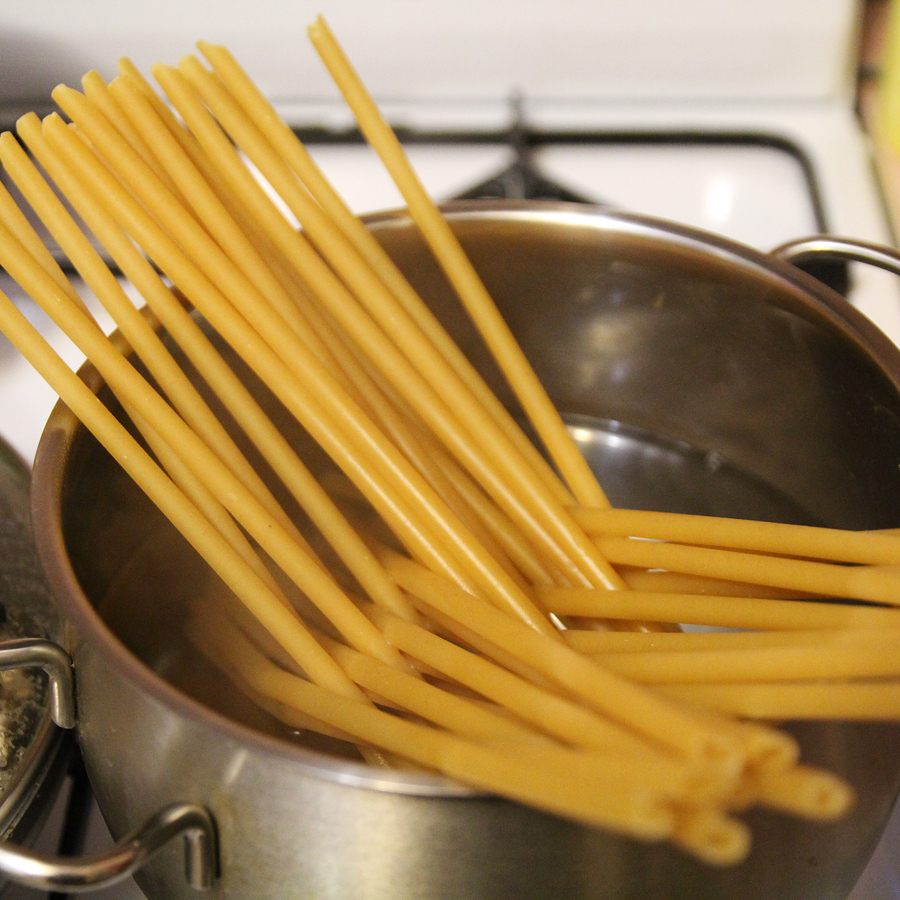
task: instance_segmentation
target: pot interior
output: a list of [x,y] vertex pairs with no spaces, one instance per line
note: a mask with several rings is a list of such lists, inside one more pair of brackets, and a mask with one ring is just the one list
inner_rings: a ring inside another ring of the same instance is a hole
[[[500,309],[615,505],[855,528],[895,527],[900,523],[900,367],[896,353],[840,298],[801,274],[741,248],[655,223],[589,210],[535,206],[503,208],[472,204],[450,213],[451,221]],[[296,740],[227,685],[180,634],[186,603],[199,592],[217,592],[217,581],[92,438],[58,413],[51,424],[71,432],[60,460],[59,508],[38,513],[61,520],[67,558],[86,597],[126,647],[177,690],[250,727]],[[892,726],[813,723],[795,727],[808,760],[846,774],[860,793],[859,809],[844,823],[822,829],[768,817],[756,853],[773,858],[806,853],[829,897],[845,897],[875,845],[900,784],[900,730]],[[405,217],[388,215],[372,223],[384,245],[502,399],[516,407],[470,322]],[[257,392],[285,433],[319,459],[308,438],[262,389]],[[346,747],[303,735],[304,746],[340,755]],[[753,877],[766,880],[765,866]]]

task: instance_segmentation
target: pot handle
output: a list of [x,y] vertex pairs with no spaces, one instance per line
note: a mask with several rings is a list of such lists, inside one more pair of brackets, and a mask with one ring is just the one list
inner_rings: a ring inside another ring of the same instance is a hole
[[114,884],[133,874],[149,856],[178,834],[185,836],[185,869],[187,880],[195,890],[202,891],[211,887],[217,868],[217,851],[214,823],[208,811],[196,805],[176,804],[163,809],[106,851],[77,859],[24,852],[0,842],[0,871],[17,883],[43,891],[62,891],[68,893],[81,893],[98,890]]
[[6,641],[0,647],[0,670],[30,667],[42,668],[48,676],[50,687],[50,712],[53,720],[59,727],[69,729],[74,727],[76,720],[72,663],[67,653],[56,644],[49,641],[33,638],[25,638]]
[[[174,804],[161,810],[107,851],[78,858],[44,855],[20,849],[0,841],[0,872],[13,882],[44,891],[64,890],[67,894],[94,891],[116,883],[133,874],[149,856],[174,837],[183,833],[185,840],[185,871],[188,882],[196,891],[210,888],[217,871],[218,853],[214,823],[211,814],[200,805]],[[24,638],[2,642],[0,649],[0,670],[30,667],[41,668],[48,674],[50,688],[50,711],[53,721],[60,727],[68,729],[74,727],[76,720],[73,668],[69,655],[55,643],[40,639]]]
[[825,259],[867,263],[900,276],[900,253],[889,247],[853,239],[828,235],[817,235],[791,241],[782,245],[771,251],[772,255],[794,264]]

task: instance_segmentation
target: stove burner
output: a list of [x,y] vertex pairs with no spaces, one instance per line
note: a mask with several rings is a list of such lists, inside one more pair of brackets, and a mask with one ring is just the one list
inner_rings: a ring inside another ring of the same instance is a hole
[[521,96],[515,96],[511,102],[513,113],[513,123],[509,130],[506,140],[514,156],[513,162],[497,174],[457,195],[452,199],[522,199],[553,200],[584,203],[593,202],[540,174],[534,159],[534,146],[524,120]]
[[454,199],[524,199],[557,200],[575,202],[589,202],[584,198],[542,176],[533,165],[528,152],[524,150],[511,165],[489,179],[457,195]]

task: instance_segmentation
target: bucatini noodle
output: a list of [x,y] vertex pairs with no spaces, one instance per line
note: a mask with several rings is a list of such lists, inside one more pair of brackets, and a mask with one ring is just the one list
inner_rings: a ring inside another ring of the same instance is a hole
[[[397,183],[419,228],[499,363],[555,468],[546,462],[363,224],[350,211],[228,50],[200,42],[202,56],[152,67],[160,92],[126,59],[108,85],[96,71],[52,94],[66,117],[26,115],[0,142],[0,159],[8,175],[126,337],[134,357],[126,358],[91,319],[77,292],[7,192],[0,192],[0,264],[62,328],[100,372],[150,449],[149,453],[64,363],[6,297],[0,294],[0,328],[218,574],[223,594],[193,605],[187,630],[197,649],[265,710],[290,726],[352,743],[372,763],[422,766],[543,810],[645,841],[667,840],[715,866],[740,862],[752,839],[738,813],[756,804],[817,821],[840,817],[853,805],[853,790],[839,778],[805,764],[795,740],[766,721],[787,718],[899,719],[900,680],[894,653],[900,619],[900,536],[613,509],[466,256],[327,26],[319,19],[310,36],[366,136]],[[332,469],[313,468],[267,414],[191,313],[200,313],[329,458]],[[119,269],[115,275],[56,195],[64,196]],[[267,462],[276,483],[262,477],[239,448],[245,436]],[[300,528],[276,498],[285,488],[310,523]],[[206,387],[230,413],[228,429],[202,398]],[[189,362],[190,377],[160,335],[164,331]],[[740,631],[685,634],[686,623]]]

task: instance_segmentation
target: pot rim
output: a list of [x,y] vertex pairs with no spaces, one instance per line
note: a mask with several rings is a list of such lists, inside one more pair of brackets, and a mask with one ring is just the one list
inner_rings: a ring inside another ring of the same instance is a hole
[[[488,218],[547,223],[548,219],[560,225],[570,224],[603,232],[628,233],[652,242],[664,237],[668,243],[714,255],[721,260],[738,260],[747,268],[770,277],[774,276],[814,298],[819,312],[845,330],[849,328],[858,344],[874,358],[895,383],[900,384],[900,348],[870,319],[841,294],[795,265],[771,252],[762,251],[718,234],[653,216],[578,202],[546,200],[455,200],[442,205],[441,209],[448,220],[474,220]],[[364,217],[367,223],[378,226],[388,225],[392,220],[410,222],[405,208],[372,213]]]
[[[374,790],[425,796],[458,797],[482,797],[486,794],[434,773],[374,768],[362,762],[339,759],[254,730],[211,709],[173,687],[135,656],[108,627],[84,594],[67,557],[59,516],[55,514],[62,496],[64,464],[80,424],[62,402],[57,402],[41,436],[33,469],[32,512],[37,550],[49,583],[79,641],[86,641],[101,653],[118,673],[178,715],[193,719],[249,749],[292,762],[308,774],[335,782]],[[449,221],[494,219],[553,224],[636,235],[649,241],[664,241],[737,263],[804,293],[814,301],[817,311],[840,327],[878,364],[900,393],[900,350],[864,315],[839,294],[790,263],[712,233],[655,218],[583,204],[554,201],[454,201],[441,207]],[[375,227],[407,227],[410,220],[404,208],[367,214],[363,220]],[[93,365],[85,364],[78,373],[96,393],[102,383]]]

